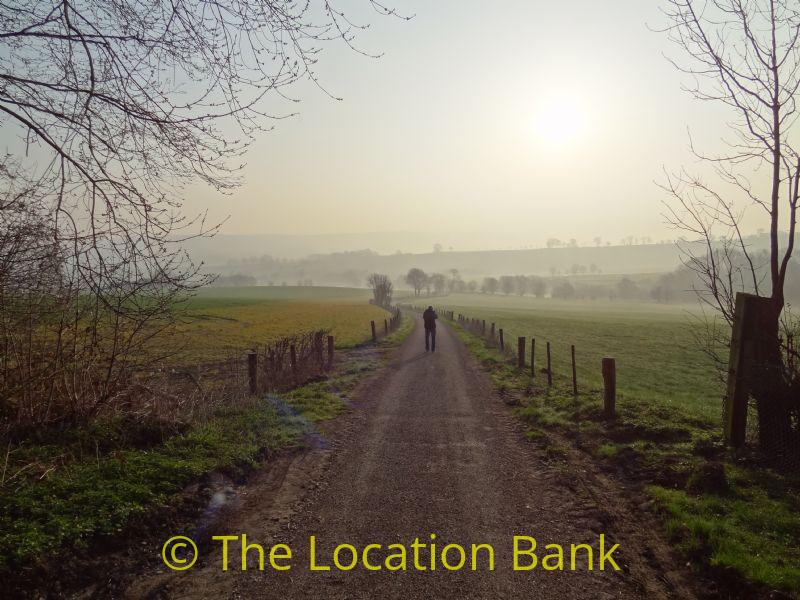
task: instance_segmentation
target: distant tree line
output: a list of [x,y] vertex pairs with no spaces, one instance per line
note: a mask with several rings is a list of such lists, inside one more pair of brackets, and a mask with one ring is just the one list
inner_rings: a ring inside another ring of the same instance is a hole
[[[480,283],[474,280],[464,281],[456,269],[452,269],[445,273],[427,273],[419,268],[412,268],[400,279],[414,290],[415,295],[439,295],[453,293],[473,293],[493,294],[590,300],[651,301],[661,303],[693,302],[696,298],[697,291],[702,289],[702,283],[693,269],[688,265],[682,265],[673,271],[659,275],[619,276],[619,280],[610,275],[604,275],[600,278],[580,277],[587,273],[600,275],[599,269],[581,268],[577,264],[568,274],[545,277],[533,275],[508,275],[484,277]],[[792,262],[789,271],[792,276],[787,278],[787,298],[800,299],[800,279],[796,262]]]
[[440,273],[425,273],[421,268],[411,268],[403,278],[403,281],[413,289],[416,296],[420,295],[424,292],[428,295],[440,295],[446,293],[473,293],[479,290],[477,281],[465,281],[462,279],[458,269],[452,268],[448,270],[446,274]]

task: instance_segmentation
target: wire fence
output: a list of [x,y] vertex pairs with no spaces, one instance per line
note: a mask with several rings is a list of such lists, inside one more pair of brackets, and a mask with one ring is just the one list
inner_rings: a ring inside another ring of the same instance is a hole
[[[334,366],[336,341],[328,329],[315,329],[297,333],[264,343],[255,343],[247,350],[233,352],[220,360],[177,365],[154,363],[146,366],[122,365],[109,394],[91,411],[75,412],[74,423],[123,415],[137,421],[153,420],[166,423],[191,422],[204,419],[220,408],[245,401],[255,395],[285,391],[322,377]],[[60,411],[54,400],[48,410],[42,410],[43,417],[35,419],[26,413],[4,414],[0,409],[0,439],[13,438],[29,430],[32,423],[40,425],[58,422],[59,415],[68,413],[66,408]],[[362,343],[375,343],[398,328],[401,320],[400,310],[393,306],[383,321],[364,321]],[[102,365],[91,365],[82,376],[95,379],[103,377]],[[73,403],[90,403],[93,399],[76,398]]]
[[[764,330],[757,318],[744,324],[741,331],[734,330],[732,347],[741,346],[740,352],[731,352],[728,392],[723,400],[724,416],[724,437],[734,451],[749,453],[754,459],[767,458],[769,463],[785,469],[796,470],[800,467],[800,377],[777,374],[764,376],[771,371],[759,366],[766,361],[758,357],[765,352],[758,347],[759,331]],[[512,340],[500,324],[458,313],[445,307],[434,307],[439,316],[457,324],[464,330],[483,339],[486,346],[498,350],[520,369],[529,369],[532,377],[545,377],[548,387],[553,385],[554,372],[551,342],[518,336]],[[604,414],[608,417],[616,416],[617,378],[615,357],[604,356],[598,365],[603,384]],[[797,349],[794,333],[780,339],[787,371],[794,376],[800,354]],[[575,344],[569,344],[567,380],[571,378],[572,394],[578,396],[579,386]],[[784,385],[773,385],[768,382],[781,380]],[[760,401],[754,397],[759,390],[762,392]],[[411,306],[414,311],[423,311],[420,306]],[[563,352],[565,344],[561,343],[558,350]],[[769,391],[764,393],[765,383]]]

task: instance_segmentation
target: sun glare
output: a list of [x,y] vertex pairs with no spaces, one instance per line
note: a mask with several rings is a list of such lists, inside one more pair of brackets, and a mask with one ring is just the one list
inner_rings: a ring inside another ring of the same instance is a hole
[[565,146],[579,139],[586,130],[586,111],[578,102],[568,97],[549,98],[537,111],[537,133],[541,141],[551,147]]

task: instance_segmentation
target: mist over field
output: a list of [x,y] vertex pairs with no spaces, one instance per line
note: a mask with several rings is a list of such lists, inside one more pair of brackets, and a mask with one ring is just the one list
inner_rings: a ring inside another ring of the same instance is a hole
[[[241,274],[253,276],[262,284],[288,282],[309,278],[321,285],[363,286],[367,275],[374,270],[399,276],[414,266],[432,272],[458,269],[462,277],[469,278],[519,273],[545,275],[569,272],[574,264],[596,267],[591,271],[613,274],[668,272],[680,265],[680,252],[675,243],[632,245],[474,250],[440,249],[436,251],[383,253],[370,248],[351,247],[346,250],[293,257],[304,241],[291,239],[284,245],[282,239],[277,243],[265,236],[263,245],[259,239],[220,236],[204,241],[204,247],[192,253],[193,257],[204,262],[210,271],[226,275]],[[273,254],[264,250],[273,247]]]
[[[432,240],[448,238],[396,232],[387,234],[295,235],[265,235],[253,236],[222,235],[190,241],[188,248],[194,261],[202,262],[204,271],[217,276],[210,286],[306,286],[367,287],[367,277],[372,273],[385,273],[398,291],[413,290],[406,277],[410,269],[421,269],[429,278],[423,286],[426,295],[457,291],[559,297],[566,299],[618,299],[644,301],[695,303],[703,286],[696,272],[686,266],[690,258],[707,252],[704,242],[683,239],[654,242],[648,237],[638,238],[631,236],[612,243],[597,235],[591,242],[549,238],[543,248],[520,244],[488,249],[461,249]],[[760,278],[766,275],[766,254],[770,237],[762,232],[745,238]],[[787,298],[800,299],[799,279],[793,276],[787,283]],[[401,249],[389,252],[381,249],[402,244]],[[715,248],[721,248],[725,240],[712,241]],[[795,273],[797,265],[794,259],[790,264],[790,272]],[[536,279],[542,282],[536,290],[533,283]]]

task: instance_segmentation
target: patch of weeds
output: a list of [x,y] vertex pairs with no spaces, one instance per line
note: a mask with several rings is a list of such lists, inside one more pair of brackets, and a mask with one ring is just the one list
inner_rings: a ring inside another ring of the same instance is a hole
[[577,423],[578,431],[591,437],[595,437],[602,434],[603,429],[601,424],[595,421],[591,420],[581,420]]
[[605,443],[597,448],[596,452],[597,456],[604,458],[613,458],[617,456],[620,450],[621,446],[617,444],[611,443]]
[[293,408],[313,423],[332,418],[344,411],[347,406],[340,395],[331,391],[331,383],[327,381],[320,381],[291,391],[284,395],[285,401]]
[[519,417],[530,424],[543,427],[552,427],[556,426],[564,428],[569,428],[572,424],[568,418],[557,410],[544,404],[537,404],[529,403],[527,406],[521,407],[515,412]]
[[525,436],[529,439],[533,441],[540,441],[546,438],[546,433],[542,429],[534,428],[528,428],[525,432]]

